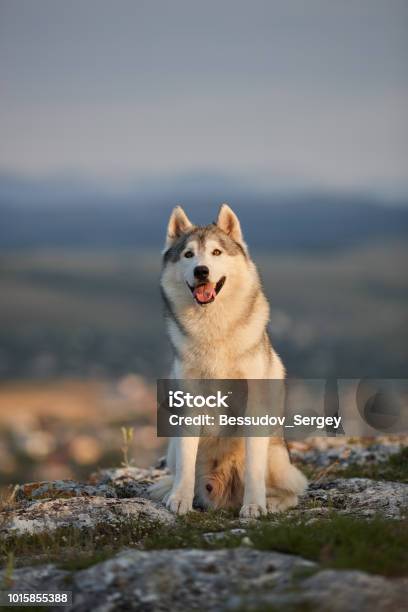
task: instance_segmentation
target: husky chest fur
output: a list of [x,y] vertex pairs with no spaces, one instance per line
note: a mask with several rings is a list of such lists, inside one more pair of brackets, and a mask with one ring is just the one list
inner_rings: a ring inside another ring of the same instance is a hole
[[271,348],[266,329],[269,316],[268,302],[262,292],[256,267],[250,258],[242,236],[238,219],[225,204],[221,209],[217,223],[204,227],[194,227],[180,208],[175,209],[169,227],[161,283],[169,335],[175,354],[175,361],[173,375],[179,378],[283,378],[283,368],[280,360]]
[[[285,373],[281,360],[271,346],[267,332],[269,305],[262,291],[258,274],[243,238],[238,218],[225,203],[220,209],[216,223],[203,227],[194,226],[180,207],[175,208],[169,220],[163,262],[161,288],[169,337],[174,351],[173,378],[184,379],[210,378],[215,379],[284,379]],[[235,439],[221,438],[179,438],[170,440],[167,464],[174,475],[152,488],[152,496],[158,499],[164,499],[171,510],[181,513],[191,510],[194,494],[201,505],[218,508],[222,507],[241,506],[241,516],[258,516],[264,512],[284,509],[297,503],[297,494],[305,489],[305,479],[290,462],[286,448],[280,440],[264,438]]]

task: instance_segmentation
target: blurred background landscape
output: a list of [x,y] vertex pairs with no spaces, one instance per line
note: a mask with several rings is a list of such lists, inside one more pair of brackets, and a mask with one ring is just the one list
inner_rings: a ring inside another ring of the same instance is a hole
[[163,453],[164,443],[155,436],[155,378],[165,377],[172,357],[165,336],[158,285],[165,229],[172,206],[181,203],[194,223],[211,223],[221,202],[226,201],[237,211],[271,305],[271,335],[291,377],[406,378],[407,351],[408,171],[406,39],[407,5],[396,0],[389,3],[366,1],[350,6],[275,2],[210,2],[204,7],[182,1],[153,7],[147,3],[92,1],[64,4],[40,0],[36,3],[0,1],[0,75],[2,86],[0,125],[0,484],[40,479],[84,477],[98,467],[120,464],[123,459],[121,426],[135,428],[129,454],[136,465],[149,466]]

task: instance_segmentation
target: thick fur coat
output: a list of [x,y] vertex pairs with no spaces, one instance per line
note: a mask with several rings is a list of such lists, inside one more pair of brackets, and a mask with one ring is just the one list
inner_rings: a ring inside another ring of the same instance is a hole
[[[250,256],[242,235],[239,219],[225,203],[220,209],[216,223],[203,227],[193,225],[180,207],[175,208],[169,220],[164,253],[161,286],[169,337],[174,353],[174,362],[171,377],[179,379],[284,379],[285,371],[281,360],[272,347],[268,336],[269,306],[262,289],[256,267]],[[306,489],[306,478],[291,464],[286,446],[280,438],[230,438],[224,437],[190,438],[171,438],[169,445],[167,463],[172,475],[152,486],[151,493],[153,498],[163,500],[172,511],[183,514],[191,510],[194,497],[200,505],[210,508],[240,508],[240,515],[246,517],[257,517],[268,512],[282,511],[297,504],[298,496]]]

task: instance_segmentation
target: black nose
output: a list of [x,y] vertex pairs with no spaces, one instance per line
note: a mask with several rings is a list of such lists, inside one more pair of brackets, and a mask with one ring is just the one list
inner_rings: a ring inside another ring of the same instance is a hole
[[200,280],[204,280],[208,277],[209,273],[209,269],[206,265],[202,265],[200,266],[196,266],[194,269],[194,275],[196,279]]

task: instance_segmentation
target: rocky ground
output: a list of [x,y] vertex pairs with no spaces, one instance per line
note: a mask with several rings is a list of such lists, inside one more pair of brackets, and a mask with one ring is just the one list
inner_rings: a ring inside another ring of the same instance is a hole
[[0,550],[3,566],[0,577],[3,588],[40,591],[72,590],[74,598],[73,610],[190,610],[358,610],[405,610],[408,597],[408,536],[406,524],[408,501],[407,447],[401,447],[400,441],[378,442],[374,444],[320,443],[292,448],[292,457],[309,476],[310,486],[298,507],[283,515],[273,515],[259,521],[242,520],[232,513],[194,512],[184,518],[178,518],[147,498],[147,485],[165,472],[165,467],[142,469],[133,467],[99,471],[86,484],[70,481],[37,482],[18,486],[3,500],[0,513]]

